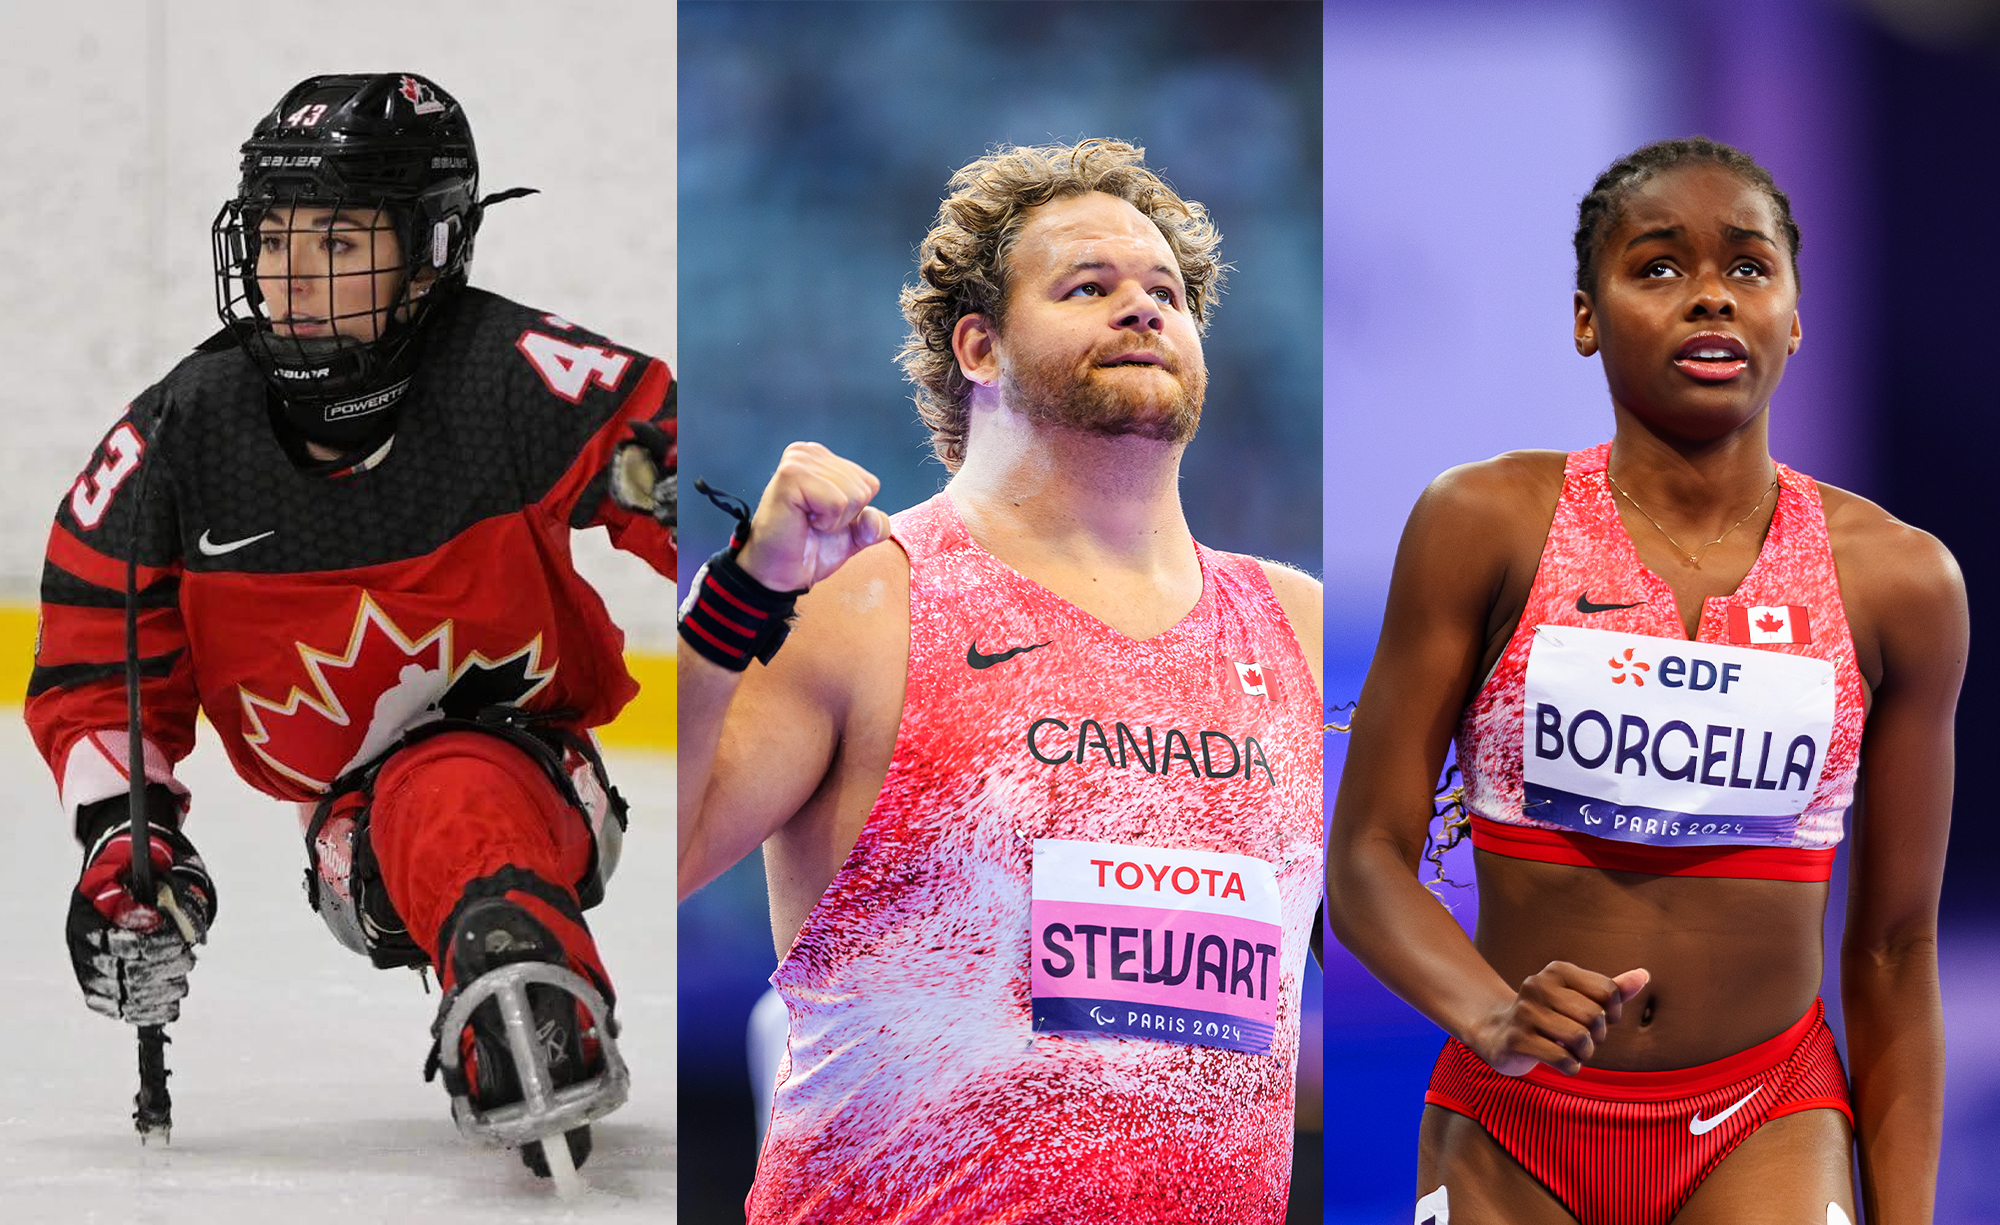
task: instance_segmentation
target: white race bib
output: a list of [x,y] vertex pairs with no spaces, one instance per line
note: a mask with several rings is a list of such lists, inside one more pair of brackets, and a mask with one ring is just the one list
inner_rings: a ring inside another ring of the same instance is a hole
[[1038,838],[1033,844],[1030,978],[1033,1028],[1038,1031],[1091,1031],[1268,1053],[1272,1042],[1283,971],[1282,915],[1274,865],[1242,854]]
[[1836,703],[1835,669],[1830,661],[1746,648],[1567,626],[1537,625],[1526,675],[1523,739],[1524,815],[1595,836],[1658,845],[1791,845],[1798,816],[1817,790],[1831,736]]

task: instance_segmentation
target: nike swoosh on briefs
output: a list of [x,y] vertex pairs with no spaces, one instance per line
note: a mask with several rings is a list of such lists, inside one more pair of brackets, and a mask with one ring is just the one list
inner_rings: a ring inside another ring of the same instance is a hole
[[1013,648],[994,654],[989,655],[980,653],[975,643],[969,645],[966,660],[967,664],[974,669],[985,669],[1032,650],[1048,645],[1046,642],[1027,645]]
[[274,529],[248,537],[220,544],[212,542],[208,531],[204,530],[197,542],[198,549],[204,555],[213,557],[228,554],[276,534]]
[[1575,605],[1577,612],[1585,614],[1593,614],[1616,610],[1628,609],[1641,606],[1643,601],[1624,604],[1598,604],[1588,601],[1587,592],[1580,592]]
[[1689,1130],[1692,1135],[1701,1136],[1723,1123],[1751,1101],[1762,1090],[1760,1085],[1727,1109],[1712,1118],[1703,1120],[1698,1110],[1690,1122]]

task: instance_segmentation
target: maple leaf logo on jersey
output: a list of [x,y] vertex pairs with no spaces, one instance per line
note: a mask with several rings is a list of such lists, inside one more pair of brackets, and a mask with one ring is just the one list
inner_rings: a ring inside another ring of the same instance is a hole
[[347,643],[339,652],[328,652],[299,641],[295,646],[310,688],[293,687],[281,701],[238,687],[244,718],[244,742],[274,771],[312,790],[323,791],[346,771],[375,757],[408,729],[446,714],[466,716],[487,705],[522,705],[547,685],[556,672],[553,660],[544,666],[540,634],[497,660],[471,650],[461,658],[453,652],[453,622],[445,619],[418,636],[407,632],[365,593],[360,599]]

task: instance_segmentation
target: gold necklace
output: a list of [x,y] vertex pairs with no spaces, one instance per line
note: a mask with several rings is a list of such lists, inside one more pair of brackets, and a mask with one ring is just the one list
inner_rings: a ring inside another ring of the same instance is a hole
[[1660,522],[1645,511],[1627,491],[1612,477],[1607,464],[1606,473],[1607,479],[1614,489],[1627,500],[1642,517],[1646,518],[1675,549],[1683,554],[1694,568],[1700,568],[1700,554],[1720,543],[1732,532],[1757,513],[1764,501],[1779,484],[1776,475],[1747,514],[1734,523],[1714,540],[1700,546],[1698,551],[1691,552],[1671,536]]

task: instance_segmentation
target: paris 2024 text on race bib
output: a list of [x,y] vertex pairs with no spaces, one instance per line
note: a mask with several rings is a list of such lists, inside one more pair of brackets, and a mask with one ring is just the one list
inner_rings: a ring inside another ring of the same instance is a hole
[[1273,864],[1247,855],[1055,839],[1034,840],[1031,907],[1031,1000],[1035,1031],[1089,1031],[1266,1053],[1270,1050],[1282,975],[1282,919]]
[[1787,845],[1820,780],[1835,713],[1834,667],[1829,661],[1737,646],[1658,638],[1576,627],[1537,625],[1527,670],[1523,737],[1524,815],[1608,839],[1667,846]]

